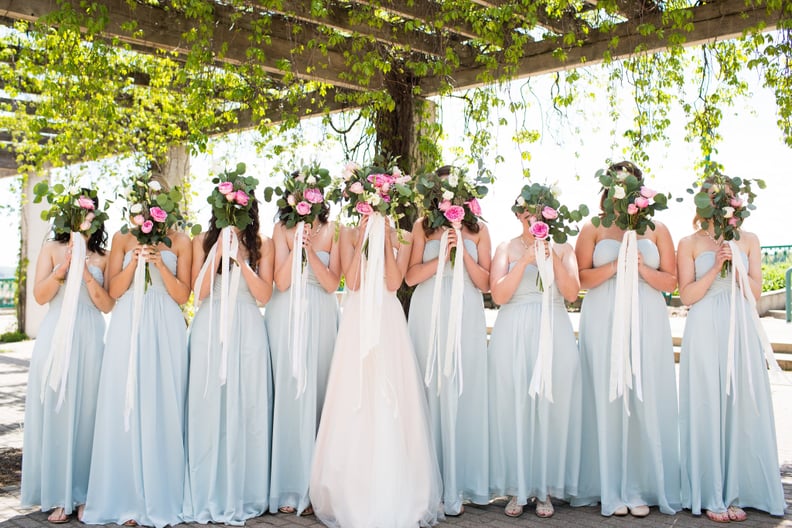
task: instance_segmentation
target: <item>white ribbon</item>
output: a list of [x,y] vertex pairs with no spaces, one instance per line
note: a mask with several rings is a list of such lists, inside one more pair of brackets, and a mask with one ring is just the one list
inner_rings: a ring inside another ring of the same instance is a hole
[[133,282],[133,302],[130,346],[127,378],[126,382],[124,416],[125,431],[129,431],[130,427],[130,420],[131,412],[134,406],[135,389],[137,380],[137,360],[139,344],[139,330],[146,287],[146,261],[142,250],[137,259]]
[[529,386],[529,394],[532,398],[539,394],[550,402],[553,403],[552,390],[553,324],[553,294],[555,279],[554,275],[552,251],[552,243],[550,243],[550,255],[545,255],[545,242],[534,239],[534,248],[539,276],[543,286],[542,299],[542,310],[540,326],[538,352]]
[[[196,280],[194,302],[195,307],[200,305],[201,301],[198,297],[207,274],[209,274],[210,287],[209,294],[209,337],[207,343],[207,365],[211,354],[212,332],[214,326],[213,307],[214,279],[217,272],[214,266],[219,243],[222,250],[221,260],[220,335],[221,355],[219,369],[220,386],[225,385],[227,378],[228,350],[231,339],[231,330],[236,312],[236,302],[240,280],[241,270],[239,265],[231,266],[231,256],[236,259],[239,248],[239,239],[232,227],[228,226],[222,229],[219,237],[208,253]],[[210,376],[207,368],[204,396],[207,394]]]
[[[770,342],[761,323],[756,307],[756,301],[750,287],[748,272],[742,257],[743,253],[734,241],[728,241],[732,254],[731,300],[726,372],[726,390],[727,396],[733,390],[736,398],[735,338],[736,307],[738,303],[737,290],[739,288],[748,305],[747,309],[741,304],[740,316],[743,329],[742,335],[744,350],[749,350],[747,342],[748,334],[748,321],[746,317],[746,310],[750,315],[751,321],[760,340],[766,361],[771,371],[782,372],[777,362]],[[746,358],[747,377],[752,399],[757,410],[751,371],[751,358]]]
[[292,250],[291,280],[290,295],[290,344],[292,364],[292,374],[297,383],[295,399],[297,399],[305,392],[307,383],[307,342],[305,334],[307,303],[306,297],[307,273],[304,273],[302,258],[303,250],[304,228],[305,223],[301,221],[296,226]]
[[624,234],[617,261],[614,314],[613,315],[611,353],[610,384],[609,398],[612,402],[618,397],[623,397],[625,411],[629,417],[629,407],[626,391],[633,388],[633,375],[635,379],[635,388],[638,399],[642,402],[641,357],[639,326],[639,284],[637,234],[634,230],[627,230]]
[[74,326],[85,264],[87,250],[85,240],[80,232],[71,232],[71,259],[64,290],[64,296],[59,317],[54,332],[51,348],[45,364],[40,397],[43,402],[47,385],[59,394],[55,409],[57,414],[65,399],[68,373],[73,342]]
[[[464,288],[464,244],[460,228],[454,227],[457,242],[455,259],[453,263],[453,269],[451,293],[448,310],[448,331],[446,337],[445,347],[440,350],[439,343],[438,326],[442,300],[442,287],[445,262],[445,256],[448,246],[449,231],[445,230],[441,237],[434,285],[426,370],[424,383],[429,386],[434,375],[434,367],[437,362],[438,373],[437,380],[438,384],[437,391],[439,396],[441,390],[443,377],[452,379],[458,375],[459,395],[463,393],[463,375],[461,361],[461,339],[463,298]],[[442,364],[442,373],[439,371]]]

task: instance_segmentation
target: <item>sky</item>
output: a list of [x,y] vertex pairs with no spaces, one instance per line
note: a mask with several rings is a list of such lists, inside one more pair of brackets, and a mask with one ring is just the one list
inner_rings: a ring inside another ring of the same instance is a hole
[[[597,170],[624,158],[621,132],[630,122],[612,124],[607,107],[583,102],[562,121],[550,108],[546,98],[553,77],[543,76],[532,80],[528,97],[532,107],[519,115],[500,114],[508,123],[495,131],[493,154],[482,161],[493,169],[496,179],[482,205],[484,217],[490,227],[493,249],[500,243],[520,234],[520,227],[509,207],[525,183],[523,168],[530,168],[532,181],[558,185],[562,191],[559,201],[573,208],[585,202],[593,213],[598,209],[599,185],[594,176]],[[757,233],[763,246],[792,244],[792,237],[784,213],[792,201],[792,150],[784,144],[776,122],[776,107],[772,92],[758,86],[755,79],[751,81],[751,95],[725,110],[721,133],[724,138],[713,158],[723,164],[727,175],[765,179],[768,188],[758,193],[757,208],[746,221],[744,229]],[[650,146],[650,162],[643,167],[649,187],[673,194],[669,209],[658,213],[657,219],[668,225],[675,242],[692,232],[691,223],[695,209],[686,190],[697,177],[694,167],[699,155],[698,145],[684,142],[684,121],[681,113],[671,116],[670,143]],[[281,182],[285,172],[255,150],[256,132],[230,134],[212,145],[212,153],[197,155],[190,159],[197,220],[205,224],[210,214],[205,198],[211,190],[211,176],[242,161],[248,165],[248,173],[260,178],[260,188]],[[326,131],[317,120],[303,122],[300,132],[306,144],[295,156],[281,161],[286,166],[318,160],[335,175],[339,175],[345,162],[343,151],[337,142],[327,140]],[[0,268],[15,266],[17,256],[18,238],[18,212],[13,206],[12,177],[0,180],[0,246],[9,250],[0,252]],[[447,163],[459,163],[450,153],[454,147],[466,149],[465,139],[455,133],[463,128],[459,99],[441,100],[438,114],[447,134],[442,143]],[[95,164],[54,174],[53,178],[76,178],[82,184],[96,184],[108,170],[123,175],[131,165],[110,160],[104,168]],[[540,131],[541,140],[528,146],[531,161],[523,161],[512,139],[516,120]],[[262,234],[271,235],[276,205],[264,203],[261,208]],[[111,233],[120,227],[120,204],[116,202],[108,228]],[[622,99],[622,115],[629,116],[631,101]],[[525,94],[524,80],[510,86],[513,95],[522,88]],[[494,164],[495,153],[504,157],[503,163]],[[676,203],[676,197],[684,197],[684,202]]]

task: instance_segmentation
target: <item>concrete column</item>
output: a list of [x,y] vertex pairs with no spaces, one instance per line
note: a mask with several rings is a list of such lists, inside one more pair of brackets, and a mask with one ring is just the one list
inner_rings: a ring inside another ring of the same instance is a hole
[[41,219],[41,212],[50,206],[44,201],[36,205],[32,200],[34,196],[33,188],[39,182],[47,178],[46,174],[28,174],[27,183],[24,190],[25,199],[22,206],[21,223],[21,261],[26,264],[26,277],[25,284],[19,284],[20,290],[25,292],[24,300],[20,298],[22,305],[18,311],[18,323],[19,329],[31,337],[36,337],[41,323],[47,311],[47,306],[39,305],[35,300],[33,294],[36,264],[43,244],[50,234],[50,225]]
[[182,186],[183,182],[188,179],[190,168],[190,157],[185,145],[176,145],[169,147],[167,158],[162,167],[161,176],[169,186]]

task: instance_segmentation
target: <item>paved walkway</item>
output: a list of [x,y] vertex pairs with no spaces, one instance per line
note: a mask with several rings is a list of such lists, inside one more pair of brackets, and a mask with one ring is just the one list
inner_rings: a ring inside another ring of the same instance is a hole
[[[665,527],[713,527],[718,526],[703,517],[694,517],[687,511],[673,516],[662,515],[654,507],[650,516],[644,519],[607,517],[600,517],[598,507],[572,508],[562,503],[556,503],[556,513],[553,518],[541,520],[534,515],[533,507],[528,507],[521,518],[511,519],[502,514],[505,502],[501,500],[484,507],[468,505],[463,515],[440,523],[439,528],[452,525],[464,527],[485,526],[495,528],[534,526],[547,528],[554,527],[591,527],[608,526],[650,528]],[[27,370],[33,341],[10,345],[0,344],[0,447],[21,447]],[[788,512],[783,518],[773,517],[757,511],[748,510],[749,520],[740,524],[740,528],[792,527],[792,385],[774,385],[772,389],[774,402],[782,476]],[[19,508],[19,486],[0,489],[0,528],[51,528],[44,512]],[[248,521],[246,526],[267,526],[288,527],[292,526],[323,527],[313,516],[301,518],[279,514],[267,515]],[[82,526],[74,519],[69,525]]]

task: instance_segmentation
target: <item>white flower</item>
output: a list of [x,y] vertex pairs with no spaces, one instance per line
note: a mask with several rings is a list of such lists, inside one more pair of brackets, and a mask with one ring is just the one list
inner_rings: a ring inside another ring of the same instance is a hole
[[399,168],[400,167],[395,166],[392,170],[392,176],[395,176],[393,177],[398,178],[402,174]]
[[516,201],[517,205],[521,207],[525,206],[525,199],[521,196],[519,196]]
[[70,195],[76,196],[81,194],[81,191],[79,187],[75,186],[71,186],[68,191]]
[[713,193],[717,193],[721,190],[720,189],[719,185],[715,184],[714,184],[710,187],[710,191]]
[[624,181],[627,177],[631,175],[630,171],[624,168],[623,168],[617,172],[616,173],[616,178],[621,181]]
[[453,173],[448,176],[448,180],[449,185],[453,187],[457,187],[459,182],[459,177],[455,174]]
[[619,186],[615,186],[614,189],[614,197],[617,199],[621,199],[625,198],[626,194],[625,190],[623,187]]
[[159,191],[162,189],[161,185],[158,181],[154,180],[148,183],[149,190],[150,189],[154,191]]
[[310,185],[314,185],[316,183],[316,179],[315,177],[311,175],[312,176],[308,176],[306,180],[306,183]]
[[454,194],[452,191],[448,190],[446,190],[445,192],[444,190],[442,197],[446,200],[451,200],[454,198]]
[[553,195],[557,198],[561,195],[562,191],[557,182],[553,183],[550,187],[550,189]]
[[142,212],[142,205],[138,203],[131,205],[130,212],[133,214],[138,214]]
[[732,206],[727,206],[723,208],[724,216],[724,218],[732,218],[735,210]]
[[377,194],[373,194],[371,197],[370,202],[372,206],[378,206],[381,201],[381,197]]
[[287,198],[287,202],[290,206],[294,206],[296,202],[294,195],[290,194]]

